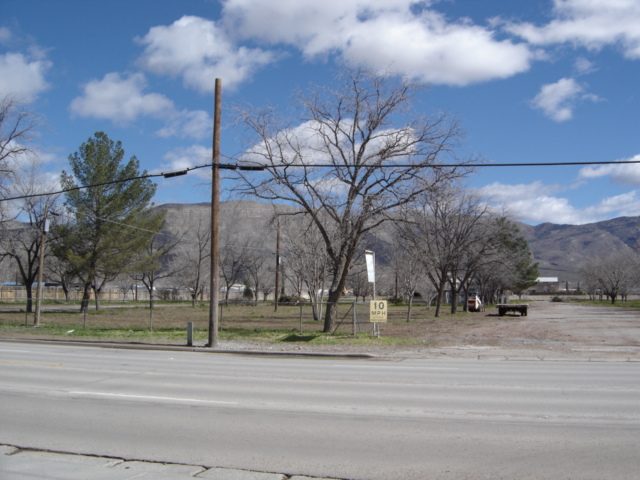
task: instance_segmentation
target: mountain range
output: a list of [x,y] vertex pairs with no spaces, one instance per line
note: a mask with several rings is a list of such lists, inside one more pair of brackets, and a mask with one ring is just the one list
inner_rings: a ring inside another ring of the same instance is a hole
[[[622,217],[584,225],[570,225],[545,223],[534,226],[518,223],[523,235],[527,240],[535,260],[539,265],[540,275],[546,277],[557,277],[560,281],[577,282],[580,278],[580,268],[591,259],[619,252],[632,254],[640,249],[640,217]],[[266,251],[275,251],[276,228],[273,219],[275,211],[272,205],[249,201],[229,201],[221,203],[220,220],[221,244],[250,240]],[[199,222],[208,222],[210,211],[208,202],[199,204],[164,204],[155,208],[166,211],[166,230],[176,234],[191,236],[197,231]],[[383,251],[391,245],[385,239],[387,232],[382,232],[378,239],[369,238],[367,248],[376,248],[378,262],[384,264],[389,258],[388,252]],[[278,207],[280,213],[287,211],[292,212],[292,208]]]

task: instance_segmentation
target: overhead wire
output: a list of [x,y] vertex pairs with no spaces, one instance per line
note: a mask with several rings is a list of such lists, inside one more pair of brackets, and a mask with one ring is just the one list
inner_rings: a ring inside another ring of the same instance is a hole
[[[396,163],[376,165],[375,168],[385,169],[390,168],[417,168],[434,169],[457,168],[491,168],[544,167],[577,166],[620,165],[627,165],[640,164],[640,160],[619,160],[615,161],[578,161],[556,162],[536,162],[472,163],[444,163],[424,164]],[[81,185],[55,191],[29,194],[0,198],[0,202],[19,200],[38,197],[59,195],[74,191],[95,188],[138,180],[158,177],[169,178],[185,175],[189,172],[204,168],[213,168],[215,164],[207,163],[175,171],[151,173],[104,182],[86,185]],[[228,163],[219,163],[216,168],[227,170],[254,171],[261,171],[269,169],[292,168],[349,168],[348,164],[344,166],[331,163],[315,163],[311,164],[293,163],[264,164]]]

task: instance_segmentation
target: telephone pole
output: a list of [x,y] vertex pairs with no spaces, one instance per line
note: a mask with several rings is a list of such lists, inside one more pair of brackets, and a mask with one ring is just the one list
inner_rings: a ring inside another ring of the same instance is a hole
[[275,278],[274,303],[274,310],[276,313],[278,309],[279,293],[279,285],[280,279],[279,275],[280,271],[280,224],[279,217],[276,217],[277,224],[276,245],[276,255]]
[[41,313],[41,307],[43,292],[43,278],[44,262],[46,238],[48,231],[48,212],[49,204],[45,203],[43,216],[42,229],[40,233],[39,258],[39,263],[37,280],[36,305],[34,319],[34,326],[38,327],[40,325]]
[[219,177],[220,155],[221,97],[221,79],[215,78],[214,106],[214,115],[212,149],[212,167],[211,232],[210,277],[210,298],[209,321],[209,330],[208,347],[215,348],[218,342],[219,321],[218,316],[219,292],[219,199],[220,180]]

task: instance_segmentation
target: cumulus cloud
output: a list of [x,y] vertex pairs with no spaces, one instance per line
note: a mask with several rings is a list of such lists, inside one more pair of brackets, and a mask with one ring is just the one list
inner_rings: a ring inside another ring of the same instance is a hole
[[564,122],[573,118],[573,112],[576,105],[581,101],[598,101],[600,97],[586,92],[583,86],[578,83],[575,79],[569,78],[562,78],[554,83],[543,85],[540,91],[532,101],[531,104],[534,108],[541,110],[548,117],[557,122]]
[[588,59],[584,57],[578,57],[574,63],[574,68],[576,72],[580,75],[585,75],[593,72],[597,69],[594,63]]
[[604,198],[595,204],[580,208],[575,207],[567,198],[560,195],[564,187],[557,185],[548,185],[538,181],[527,184],[515,184],[511,185],[495,182],[475,190],[481,200],[494,211],[507,214],[521,221],[532,224],[537,224],[547,222],[562,224],[582,224],[600,221],[614,217],[636,215],[640,208],[640,199],[636,190],[625,193]]
[[578,217],[576,210],[572,207],[567,199],[553,195],[559,187],[546,185],[541,182],[535,182],[528,184],[519,184],[509,185],[497,182],[475,190],[479,197],[493,210],[497,212],[505,212],[513,217],[529,223],[535,224],[549,221],[556,223],[574,223]]
[[170,99],[161,94],[146,92],[147,83],[143,74],[121,75],[113,72],[107,74],[101,79],[91,81],[84,85],[82,95],[74,99],[70,106],[71,112],[79,116],[106,119],[118,124],[126,124],[143,117],[153,117],[165,122],[164,126],[155,133],[161,137],[168,137],[173,136],[198,139],[206,137],[210,130],[212,123],[210,115],[204,111],[178,110]]
[[128,123],[142,116],[152,115],[157,116],[174,109],[173,102],[165,96],[157,93],[143,93],[147,83],[143,74],[133,74],[125,76],[113,72],[106,74],[101,80],[93,80],[84,85],[82,96],[75,98],[71,104],[71,112],[80,116],[107,119],[117,123]]
[[[591,179],[605,177],[610,177],[615,181],[620,183],[629,184],[640,185],[640,163],[630,163],[628,164],[615,164],[592,166],[582,168],[579,173],[579,177],[582,179]],[[640,154],[626,160],[630,162],[640,162]]]
[[139,62],[144,69],[157,74],[181,77],[186,86],[204,92],[210,92],[213,87],[213,79],[217,77],[224,78],[226,86],[233,87],[244,81],[258,68],[272,61],[275,57],[272,53],[259,49],[248,48],[235,45],[229,38],[226,32],[214,22],[203,18],[192,16],[184,16],[171,24],[152,27],[144,37],[137,39],[145,48]]
[[40,93],[46,90],[49,86],[45,78],[47,72],[51,66],[51,62],[39,55],[36,59],[21,53],[9,52],[0,55],[0,92],[10,95],[22,102],[29,103],[34,101]]
[[170,114],[166,125],[155,133],[164,138],[172,136],[186,138],[199,139],[207,137],[211,132],[213,121],[211,117],[207,112],[200,110],[195,111],[181,110]]
[[492,210],[499,213],[504,213],[518,220],[531,224],[538,224],[548,222],[560,224],[583,224],[607,218],[603,208],[591,207],[581,210],[573,206],[568,199],[559,195],[562,187],[555,185],[548,185],[537,181],[527,184],[515,184],[511,185],[495,182],[475,190],[479,198]]
[[228,28],[245,38],[292,46],[299,49],[308,59],[337,53],[350,65],[387,74],[395,74],[426,83],[437,84],[462,85],[511,76],[527,70],[536,55],[525,45],[498,38],[490,28],[473,25],[468,21],[450,22],[441,14],[429,8],[431,2],[414,0],[329,0],[312,4],[295,0],[265,2],[257,0],[226,0],[223,7],[224,21]]
[[[178,148],[170,151],[165,154],[164,159],[167,166],[165,170],[167,171],[184,170],[199,165],[211,163],[212,157],[212,151],[210,147],[206,147],[199,145],[191,145],[193,146]],[[193,172],[195,175],[209,179],[211,178],[211,169],[198,169]]]
[[553,9],[554,19],[544,26],[538,26],[531,23],[519,23],[508,26],[507,30],[525,39],[532,44],[543,45],[569,43],[582,46],[592,50],[600,49],[608,45],[618,45],[626,57],[632,59],[640,59],[640,3],[636,0],[554,0]]

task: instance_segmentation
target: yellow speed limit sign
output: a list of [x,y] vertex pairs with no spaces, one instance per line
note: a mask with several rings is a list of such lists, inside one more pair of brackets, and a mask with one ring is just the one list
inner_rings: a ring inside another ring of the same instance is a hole
[[387,300],[374,300],[370,302],[370,322],[376,323],[383,322],[387,322]]

